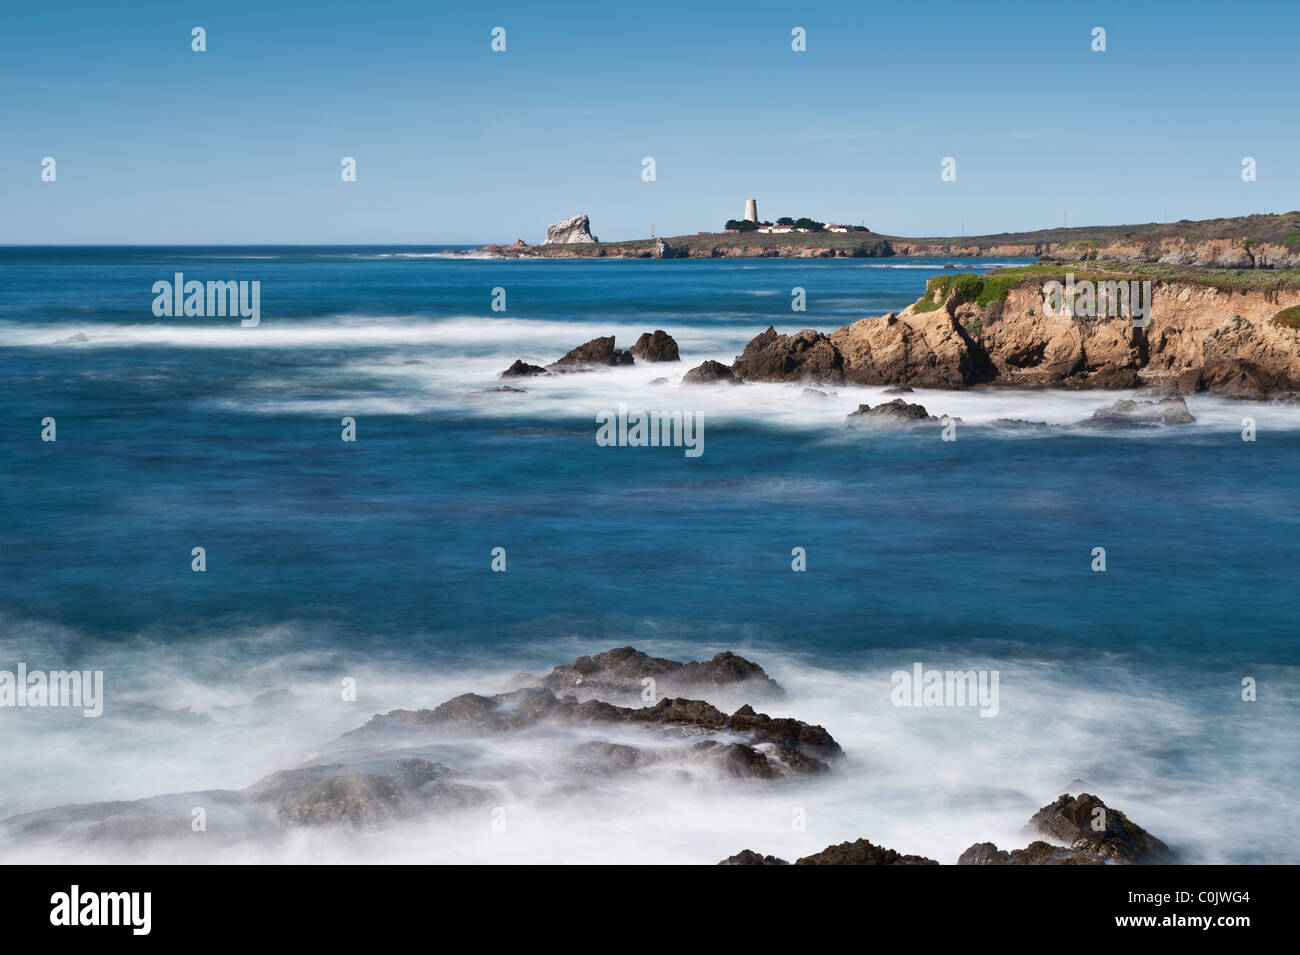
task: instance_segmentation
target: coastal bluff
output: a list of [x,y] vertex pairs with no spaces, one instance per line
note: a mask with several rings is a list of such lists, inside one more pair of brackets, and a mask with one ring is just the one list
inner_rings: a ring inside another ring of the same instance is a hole
[[[1048,280],[1065,280],[1066,267],[1036,266],[982,275],[951,274],[932,278],[920,300],[900,312],[865,318],[827,333],[807,328],[795,334],[779,334],[771,327],[752,340],[729,368],[736,380],[815,384],[847,383],[953,389],[981,386],[1089,389],[1141,389],[1147,394],[1170,396],[1208,392],[1235,398],[1262,399],[1300,393],[1300,284],[1281,278],[1268,284],[1228,283],[1190,271],[1152,274],[1149,326],[1136,328],[1131,318],[1045,314],[1043,286]],[[1088,272],[1092,278],[1144,279],[1142,270],[1132,273]]]

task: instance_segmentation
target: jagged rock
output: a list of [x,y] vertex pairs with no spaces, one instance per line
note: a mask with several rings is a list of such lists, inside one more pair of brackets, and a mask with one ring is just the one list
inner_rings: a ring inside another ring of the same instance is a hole
[[794,865],[939,865],[936,861],[916,855],[903,855],[893,850],[874,845],[865,839],[859,839],[854,842],[847,842],[830,846],[818,853],[798,859]]
[[847,381],[869,385],[894,385],[930,388],[958,388],[993,376],[985,367],[988,358],[975,348],[952,314],[943,309],[929,312],[899,315],[889,313],[878,318],[867,318],[836,330],[828,338],[842,356],[844,375]]
[[719,653],[706,662],[692,661],[685,663],[651,656],[629,646],[578,659],[572,664],[558,666],[538,683],[558,696],[573,695],[579,700],[594,699],[627,702],[640,698],[644,688],[643,682],[647,677],[654,681],[657,696],[694,694],[720,687],[737,687],[754,699],[780,699],[785,692],[759,665],[727,651]]
[[[1074,849],[1091,853],[1106,860],[1127,864],[1166,864],[1178,861],[1166,844],[1129,820],[1124,813],[1107,807],[1097,796],[1082,792],[1077,798],[1065,794],[1034,814],[1026,830],[1063,841]],[[1100,832],[1093,829],[1094,822],[1104,819],[1105,826]]]
[[663,385],[669,383],[669,379],[665,377],[659,377],[651,380],[649,383],[651,385]]
[[525,377],[549,374],[546,368],[526,363],[521,359],[517,359],[513,364],[499,375],[499,378]]
[[896,386],[884,389],[883,394],[892,395],[898,395],[912,393],[914,389],[912,387],[903,385],[905,386]]
[[548,245],[587,243],[594,243],[599,240],[590,233],[589,220],[587,214],[580,214],[548,226],[546,240],[541,244]]
[[[958,858],[958,865],[1089,865],[1118,864],[1135,865],[1176,863],[1178,859],[1166,844],[1132,822],[1120,811],[1107,808],[1099,798],[1083,792],[1076,798],[1066,794],[1036,812],[1025,829],[1026,834],[1047,836],[1058,844],[1036,840],[1023,849],[1003,851],[991,843],[974,844]],[[1092,829],[1095,821],[1104,821],[1104,829]]]
[[1293,382],[1284,374],[1269,370],[1250,360],[1238,358],[1213,359],[1203,367],[1185,372],[1174,381],[1176,393],[1189,394],[1205,391],[1210,391],[1232,398],[1251,400],[1263,400],[1295,389]]
[[998,850],[995,843],[976,843],[962,853],[958,859],[957,865],[1005,865],[1010,863],[1009,853],[1003,850]]
[[804,388],[801,393],[801,398],[807,399],[824,400],[828,400],[830,396],[825,392],[818,389],[810,388]]
[[719,383],[734,384],[739,383],[731,368],[719,362],[712,360],[707,360],[700,365],[686,372],[683,378],[683,383],[690,384],[715,384]]
[[981,843],[972,846],[960,855],[958,865],[1105,865],[1104,861],[1095,855],[1084,851],[1052,845],[1042,841],[1034,841],[1025,848],[1008,851],[1000,850],[992,843]]
[[662,330],[656,330],[652,333],[643,333],[629,351],[635,358],[648,362],[674,362],[680,360],[678,346],[674,339]]
[[[521,730],[546,722],[556,725],[614,725],[637,726],[677,736],[684,730],[705,731],[723,736],[722,743],[742,742],[749,747],[770,744],[764,753],[726,755],[734,767],[736,759],[750,763],[751,775],[822,773],[829,768],[826,761],[843,755],[840,746],[824,728],[788,718],[773,718],[742,705],[731,717],[704,701],[665,697],[652,707],[622,707],[594,699],[579,702],[573,695],[559,700],[547,689],[530,688],[487,697],[465,693],[431,710],[396,710],[372,718],[365,726],[345,736],[355,738],[382,733],[396,724],[422,728],[439,727],[475,734]],[[771,774],[752,765],[759,757],[774,769]]]
[[393,762],[382,772],[358,772],[333,763],[274,773],[251,787],[253,801],[272,804],[283,826],[348,824],[354,826],[383,822],[420,811],[439,809],[455,809],[484,804],[488,796],[483,791],[453,781],[455,775],[442,765],[423,759],[408,759]]
[[606,336],[591,340],[575,348],[546,368],[552,371],[572,371],[597,366],[607,366],[630,365],[634,363],[634,357],[629,353],[614,347],[615,340],[614,336]]
[[718,863],[718,865],[755,865],[778,866],[790,865],[788,861],[769,855],[763,856],[751,850],[746,849]]
[[1097,427],[1132,427],[1187,424],[1196,422],[1188,410],[1183,397],[1171,397],[1156,401],[1138,401],[1121,399],[1106,407],[1096,410],[1091,418],[1083,423]]
[[857,410],[847,415],[846,424],[852,427],[889,427],[910,426],[925,423],[937,423],[939,419],[929,415],[925,408],[918,404],[910,404],[899,398],[883,404],[872,407],[866,404],[860,404]]
[[843,361],[838,350],[824,334],[811,329],[805,329],[794,335],[779,335],[770,325],[767,330],[749,342],[732,367],[734,374],[743,381],[838,383],[844,380]]

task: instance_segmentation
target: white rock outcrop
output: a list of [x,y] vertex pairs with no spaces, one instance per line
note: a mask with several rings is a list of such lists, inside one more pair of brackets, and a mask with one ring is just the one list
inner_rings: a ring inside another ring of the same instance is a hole
[[594,243],[598,241],[590,232],[589,221],[587,214],[580,214],[548,226],[546,239],[543,245]]

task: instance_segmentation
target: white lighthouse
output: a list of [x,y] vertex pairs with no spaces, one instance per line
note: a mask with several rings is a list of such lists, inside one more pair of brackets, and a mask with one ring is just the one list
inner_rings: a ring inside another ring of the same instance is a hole
[[744,218],[745,220],[757,223],[758,222],[756,202],[756,198],[746,198],[746,208]]

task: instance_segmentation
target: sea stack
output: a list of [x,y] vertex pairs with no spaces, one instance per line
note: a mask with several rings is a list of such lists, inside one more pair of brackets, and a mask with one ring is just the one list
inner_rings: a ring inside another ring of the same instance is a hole
[[546,238],[542,245],[595,243],[599,240],[590,233],[589,220],[587,214],[580,214],[548,226]]

